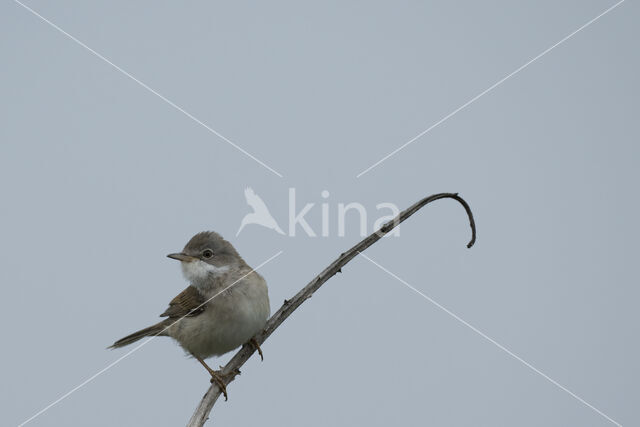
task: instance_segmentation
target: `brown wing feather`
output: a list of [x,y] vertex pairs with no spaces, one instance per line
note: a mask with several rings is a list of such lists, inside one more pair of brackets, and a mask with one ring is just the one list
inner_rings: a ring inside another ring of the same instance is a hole
[[165,312],[159,316],[162,317],[178,318],[186,316],[196,316],[204,311],[204,307],[205,299],[195,287],[189,286],[174,298],[173,298]]

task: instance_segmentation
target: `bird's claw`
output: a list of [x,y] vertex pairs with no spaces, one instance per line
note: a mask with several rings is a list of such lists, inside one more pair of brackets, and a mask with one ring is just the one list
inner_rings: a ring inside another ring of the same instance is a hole
[[264,361],[263,353],[256,339],[254,338],[252,338],[249,342],[251,343],[258,352],[261,358],[261,361]]
[[221,378],[222,373],[218,371],[218,372],[213,371],[212,373],[211,371],[211,378],[210,382],[213,384],[215,383],[224,395],[226,401],[228,400],[228,396],[226,388],[226,386],[222,377]]

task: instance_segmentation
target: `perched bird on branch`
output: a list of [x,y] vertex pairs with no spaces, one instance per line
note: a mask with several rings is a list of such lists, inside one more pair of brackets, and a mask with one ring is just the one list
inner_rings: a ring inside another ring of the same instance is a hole
[[192,356],[202,364],[227,398],[225,383],[221,371],[215,371],[206,364],[204,359],[226,353],[248,342],[252,342],[262,358],[262,353],[253,336],[263,329],[270,314],[267,284],[263,277],[248,266],[232,245],[214,231],[197,233],[187,244],[182,252],[170,254],[167,257],[181,261],[182,272],[191,285],[170,301],[169,306],[161,316],[167,318],[156,324],[131,334],[115,342],[110,348],[116,348],[128,345],[148,336],[168,336],[173,338]]

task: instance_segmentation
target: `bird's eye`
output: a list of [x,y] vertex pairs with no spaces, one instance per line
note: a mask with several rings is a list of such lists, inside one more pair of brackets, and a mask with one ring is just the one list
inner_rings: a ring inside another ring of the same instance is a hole
[[204,258],[211,258],[213,255],[213,251],[209,249],[205,249],[202,254]]

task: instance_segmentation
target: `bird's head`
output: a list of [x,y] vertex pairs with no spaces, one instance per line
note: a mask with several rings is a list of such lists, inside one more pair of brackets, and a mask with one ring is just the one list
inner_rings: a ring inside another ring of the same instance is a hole
[[184,276],[190,283],[196,286],[203,285],[209,280],[226,274],[231,270],[240,267],[244,262],[232,245],[218,234],[212,231],[208,231],[199,233],[192,237],[181,252],[167,255],[170,258],[181,261],[181,265]]

